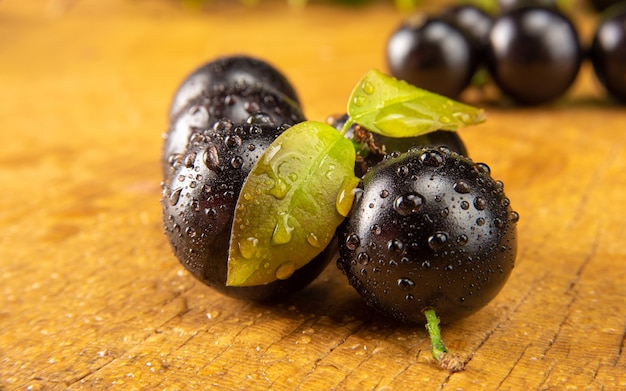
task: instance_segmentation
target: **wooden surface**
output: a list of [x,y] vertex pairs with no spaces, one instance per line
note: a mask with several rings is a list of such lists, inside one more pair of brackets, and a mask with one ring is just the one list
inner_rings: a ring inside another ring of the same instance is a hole
[[249,53],[270,61],[286,74],[300,94],[308,118],[322,120],[329,114],[342,112],[353,84],[370,68],[384,69],[383,47],[402,16],[385,3],[359,8],[313,4],[302,10],[287,9],[282,1],[248,9],[231,2],[201,10],[186,9],[174,1],[118,0],[1,0],[0,5],[0,231],[0,390],[90,389],[343,390],[518,390],[626,390],[626,247],[624,243],[626,200],[626,110],[607,101],[586,65],[567,98],[540,108],[515,108],[487,103],[488,123],[461,132],[473,159],[490,164],[494,177],[503,180],[514,209],[520,213],[518,264],[505,288],[495,300],[477,314],[444,328],[444,339],[466,362],[466,371],[452,375],[437,368],[430,360],[427,333],[420,327],[399,325],[369,312],[332,264],[310,288],[272,307],[222,297],[194,280],[175,260],[161,229],[159,156],[170,98],[180,80],[200,63],[222,54]]

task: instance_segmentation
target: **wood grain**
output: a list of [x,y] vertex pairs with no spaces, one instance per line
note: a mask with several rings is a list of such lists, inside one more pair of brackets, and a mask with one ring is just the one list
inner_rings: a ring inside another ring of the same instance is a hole
[[[466,361],[466,371],[449,375],[430,362],[428,336],[423,328],[397,324],[368,311],[335,267],[330,267],[308,289],[272,307],[226,298],[195,281],[176,261],[163,235],[160,220],[160,150],[170,97],[181,79],[200,63],[219,55],[241,52],[259,56],[280,67],[297,88],[309,119],[324,120],[327,115],[342,112],[353,84],[370,68],[384,69],[383,47],[402,16],[385,2],[357,8],[312,3],[303,10],[289,9],[280,1],[248,9],[236,3],[219,3],[199,10],[186,8],[174,1],[116,0],[105,1],[35,0],[4,0],[0,2],[0,170],[0,332],[0,390],[90,389],[223,390],[313,390],[546,389],[609,390],[626,389],[625,335],[626,259],[624,211],[626,203],[626,111],[606,99],[587,65],[567,97],[544,107],[520,109],[484,100],[489,119],[485,125],[461,131],[473,159],[488,163],[520,214],[518,263],[507,285],[492,303],[475,315],[444,328],[445,342]],[[584,32],[590,31],[594,19],[583,15]]]

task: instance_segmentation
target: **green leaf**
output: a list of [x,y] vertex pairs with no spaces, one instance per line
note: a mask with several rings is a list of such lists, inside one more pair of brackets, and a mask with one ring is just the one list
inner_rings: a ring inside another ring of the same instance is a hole
[[351,142],[335,129],[324,123],[307,121],[293,126],[280,135],[261,156],[245,181],[236,206],[229,250],[227,285],[236,286],[264,285],[279,279],[286,279],[296,270],[321,253],[330,242],[338,225],[342,222],[351,207],[354,196],[353,190],[359,182],[354,175],[355,152]]
[[484,111],[414,86],[407,83],[385,75],[375,70],[370,70],[361,80],[352,92],[348,105],[347,111],[351,120],[373,132],[392,137],[414,137],[437,130],[443,130],[454,131],[461,127],[479,123],[485,121],[485,115]]

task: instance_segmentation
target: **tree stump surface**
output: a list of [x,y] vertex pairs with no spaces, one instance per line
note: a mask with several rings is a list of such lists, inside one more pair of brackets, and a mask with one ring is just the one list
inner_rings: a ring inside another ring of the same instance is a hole
[[[465,363],[465,371],[452,374],[438,368],[430,357],[428,336],[424,328],[398,324],[371,312],[333,264],[307,289],[274,305],[249,303],[222,296],[195,280],[176,260],[162,232],[160,200],[160,154],[170,101],[179,82],[198,65],[221,55],[243,53],[263,58],[284,72],[299,93],[307,118],[323,121],[330,114],[343,113],[352,87],[370,67],[385,71],[384,46],[404,15],[385,2],[356,7],[312,3],[301,9],[290,8],[282,1],[247,7],[237,2],[217,2],[196,9],[175,1],[0,0],[0,182],[4,184],[0,199],[0,390],[97,389],[214,390],[435,390],[626,389],[626,248],[623,242],[626,229],[626,109],[608,100],[586,63],[568,95],[549,105],[521,108],[486,99],[487,123],[460,131],[474,160],[487,163],[520,214],[518,262],[507,284],[494,301],[474,315],[442,328],[444,341]],[[582,38],[587,41],[596,17],[585,14],[580,17]]]

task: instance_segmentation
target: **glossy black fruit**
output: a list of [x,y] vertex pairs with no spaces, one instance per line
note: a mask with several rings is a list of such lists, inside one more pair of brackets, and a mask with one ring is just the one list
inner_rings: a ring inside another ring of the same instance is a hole
[[558,0],[498,0],[499,11],[502,13],[504,12],[508,12],[515,9],[529,6],[547,8],[558,9]]
[[[355,166],[355,175],[361,177],[366,173],[369,168],[374,166],[384,159],[386,154],[394,152],[407,152],[410,148],[422,147],[426,148],[429,147],[436,148],[442,146],[446,146],[452,151],[462,155],[468,156],[466,147],[461,138],[457,132],[443,131],[441,130],[432,132],[416,137],[396,138],[368,132],[356,135],[354,134],[355,124],[348,129],[345,135],[348,138],[355,141],[362,142],[362,138],[369,138],[372,144],[370,149],[365,156],[358,156]],[[331,125],[338,130],[342,130],[348,117],[347,114],[338,117],[330,119]]]
[[423,311],[430,308],[434,309],[443,322],[450,322],[471,314],[487,304],[502,288],[514,266],[516,254],[516,222],[519,216],[511,209],[501,182],[493,180],[486,165],[473,163],[469,158],[452,153],[446,148],[433,149],[414,149],[403,155],[395,155],[370,170],[363,178],[362,189],[347,219],[337,230],[340,255],[338,266],[369,305],[382,313],[406,322],[424,323]]
[[386,51],[387,65],[392,76],[427,90],[450,97],[455,97],[469,85],[478,63],[478,58],[470,39],[460,30],[444,20],[432,18],[421,17],[408,20],[393,32],[387,44]]
[[332,246],[305,266],[295,271],[291,277],[262,286],[246,287],[226,286],[228,251],[235,207],[244,181],[258,158],[276,137],[285,130],[287,126],[268,125],[265,121],[234,125],[227,121],[219,121],[209,130],[192,135],[185,153],[174,165],[172,174],[164,185],[162,203],[165,232],[179,261],[199,280],[221,292],[234,297],[258,301],[277,299],[304,287],[312,281],[325,267],[334,253]]
[[490,32],[488,66],[493,79],[503,92],[519,103],[532,105],[546,103],[564,94],[576,78],[583,58],[583,54],[577,33],[571,21],[557,10],[539,7],[522,7],[503,14],[497,18]]
[[177,114],[193,100],[202,95],[211,95],[222,88],[240,84],[252,85],[280,96],[294,104],[300,106],[298,97],[293,87],[283,74],[273,66],[265,61],[248,56],[240,55],[222,57],[209,62],[197,68],[184,79],[175,94],[170,109],[170,119],[174,118]]
[[257,114],[266,116],[266,122],[278,125],[285,124],[292,125],[306,120],[298,104],[271,90],[261,88],[257,85],[253,85],[241,82],[225,85],[218,89],[193,99],[172,120],[165,138],[162,153],[162,163],[164,175],[167,176],[172,164],[185,150],[188,141],[191,134],[211,127],[220,120],[228,120],[236,124],[245,122],[252,115]]
[[596,30],[590,50],[590,56],[596,76],[608,92],[615,98],[626,103],[626,5],[618,12],[612,14],[601,22]]
[[493,17],[482,9],[478,7],[470,5],[457,5],[445,8],[440,17],[465,33],[465,36],[469,38],[473,45],[478,57],[478,61],[481,62],[485,55],[487,50],[489,33],[493,24]]

